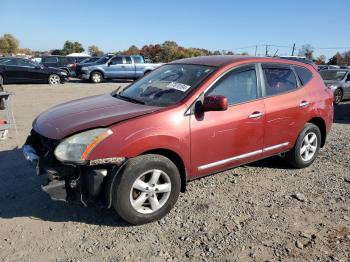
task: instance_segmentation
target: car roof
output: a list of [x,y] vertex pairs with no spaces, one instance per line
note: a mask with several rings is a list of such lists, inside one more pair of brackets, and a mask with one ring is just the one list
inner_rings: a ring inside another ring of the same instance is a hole
[[272,63],[276,62],[280,63],[289,64],[303,65],[304,63],[297,61],[293,60],[281,59],[277,57],[257,57],[251,56],[231,55],[215,55],[211,56],[201,56],[188,58],[177,60],[169,63],[172,64],[188,64],[203,65],[217,67],[221,67],[237,62],[245,62],[243,61],[252,62],[259,62],[267,63],[271,62]]
[[346,72],[350,71],[350,69],[348,68],[329,68],[331,69],[326,69],[321,71],[348,71]]

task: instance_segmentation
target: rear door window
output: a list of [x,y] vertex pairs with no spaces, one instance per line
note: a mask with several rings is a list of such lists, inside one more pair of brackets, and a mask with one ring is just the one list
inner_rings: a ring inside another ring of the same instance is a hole
[[45,57],[44,60],[45,63],[57,63],[58,61],[57,57]]
[[13,59],[9,58],[11,59],[4,59],[0,61],[1,66],[2,65],[11,66],[17,66],[17,59]]
[[289,65],[284,66],[282,65],[262,65],[263,70],[265,78],[265,88],[266,96],[270,96],[292,91],[298,88],[297,80],[293,70],[291,69]]
[[131,57],[127,56],[123,58],[125,58],[125,63],[128,64],[132,64],[132,62]]
[[228,100],[229,105],[232,105],[247,102],[258,98],[257,85],[257,78],[254,64],[250,66],[246,66],[239,68],[233,70],[221,78],[219,80],[209,91],[205,96],[212,95],[218,95],[225,96]]

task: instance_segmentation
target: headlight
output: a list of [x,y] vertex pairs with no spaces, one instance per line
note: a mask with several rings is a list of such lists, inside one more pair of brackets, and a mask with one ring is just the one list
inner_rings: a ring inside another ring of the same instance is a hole
[[332,89],[336,89],[338,86],[333,84],[332,85],[328,85],[328,88]]
[[67,138],[60,143],[56,148],[54,152],[55,156],[59,161],[63,162],[84,163],[90,153],[93,149],[95,147],[101,142],[108,137],[114,133],[111,130],[106,128],[99,128],[97,129],[91,130],[80,133]]

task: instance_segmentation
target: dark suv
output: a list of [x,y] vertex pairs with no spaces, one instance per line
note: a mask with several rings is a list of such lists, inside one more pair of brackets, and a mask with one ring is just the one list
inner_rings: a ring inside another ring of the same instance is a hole
[[41,62],[44,66],[51,67],[59,68],[64,70],[71,76],[75,76],[75,71],[76,65],[87,58],[87,57],[59,56],[45,56],[41,58]]

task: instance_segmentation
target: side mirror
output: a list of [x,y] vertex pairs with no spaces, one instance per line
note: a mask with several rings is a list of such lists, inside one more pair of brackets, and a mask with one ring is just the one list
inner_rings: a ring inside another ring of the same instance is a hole
[[110,66],[112,63],[112,61],[109,61],[107,64],[107,66]]
[[224,96],[207,96],[206,98],[205,96],[202,106],[202,110],[203,112],[208,111],[223,111],[227,110],[228,106],[228,102],[226,97]]

